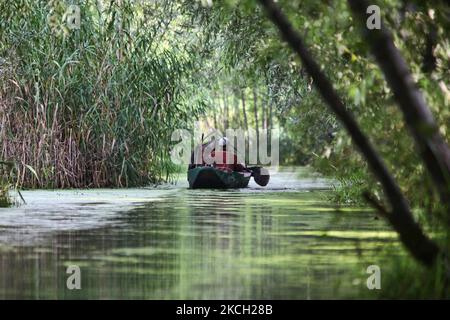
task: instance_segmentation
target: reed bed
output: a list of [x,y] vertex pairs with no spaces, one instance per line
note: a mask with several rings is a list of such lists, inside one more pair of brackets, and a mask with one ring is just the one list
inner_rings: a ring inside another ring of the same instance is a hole
[[185,79],[192,65],[187,55],[167,45],[160,45],[164,41],[156,36],[155,23],[145,15],[145,2],[134,4],[128,1],[111,1],[101,8],[98,1],[79,1],[82,19],[79,30],[69,30],[64,24],[64,3],[60,1],[10,0],[0,3],[0,158],[14,161],[17,165],[17,179],[20,186],[31,188],[41,187],[50,188],[119,187],[139,186],[166,180],[174,168],[169,159],[170,134],[174,128],[185,127],[198,110],[185,103]]

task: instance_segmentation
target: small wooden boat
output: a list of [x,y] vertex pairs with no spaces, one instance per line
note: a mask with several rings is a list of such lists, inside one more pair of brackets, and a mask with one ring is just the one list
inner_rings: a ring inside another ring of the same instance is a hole
[[246,174],[239,172],[227,172],[213,167],[201,166],[203,167],[198,167],[188,170],[188,177],[189,187],[193,189],[202,188],[222,189],[231,188],[244,188],[248,186],[250,178],[250,174]]

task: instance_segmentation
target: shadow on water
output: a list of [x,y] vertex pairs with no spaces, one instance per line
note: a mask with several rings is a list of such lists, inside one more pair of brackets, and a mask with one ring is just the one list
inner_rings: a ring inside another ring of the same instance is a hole
[[[183,181],[177,186],[165,186],[155,189],[77,191],[44,191],[28,192],[29,203],[24,207],[0,210],[0,298],[134,298],[157,299],[259,299],[274,298],[293,299],[355,297],[365,284],[367,263],[376,263],[377,253],[388,243],[396,242],[395,236],[382,221],[376,220],[371,212],[363,208],[335,208],[328,200],[327,182],[309,174],[305,169],[287,169],[274,175],[269,190],[263,190],[254,185],[247,189],[230,191],[208,190],[188,190]],[[66,285],[66,267],[77,264],[81,269],[81,290],[67,290]]]

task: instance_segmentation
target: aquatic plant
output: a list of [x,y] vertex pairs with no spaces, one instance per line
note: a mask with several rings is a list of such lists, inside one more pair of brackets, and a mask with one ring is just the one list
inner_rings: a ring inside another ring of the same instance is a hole
[[12,184],[11,184],[14,166],[15,166],[13,162],[5,161],[1,161],[0,159],[0,207],[9,207],[12,203],[11,196],[10,198],[9,192],[11,188]]
[[2,182],[0,182],[0,207],[9,207],[10,205],[10,201],[8,193],[7,185]]

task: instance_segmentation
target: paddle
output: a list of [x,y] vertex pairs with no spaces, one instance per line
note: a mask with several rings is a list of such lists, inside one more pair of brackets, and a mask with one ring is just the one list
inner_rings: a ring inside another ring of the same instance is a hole
[[252,175],[254,179],[257,184],[261,186],[266,186],[268,183],[270,179],[270,176],[268,170],[262,167],[248,167],[247,170],[248,168],[251,172],[251,177]]

